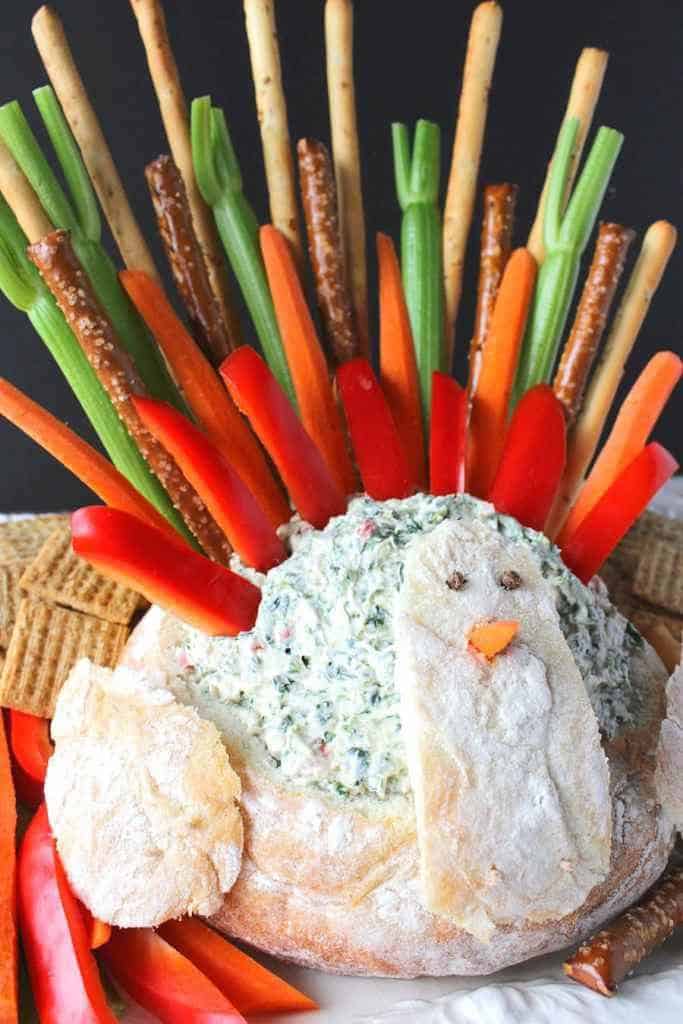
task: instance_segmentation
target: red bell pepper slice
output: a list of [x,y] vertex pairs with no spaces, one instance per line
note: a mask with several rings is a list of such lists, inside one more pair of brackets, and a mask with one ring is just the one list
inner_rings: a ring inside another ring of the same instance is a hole
[[79,909],[83,918],[88,938],[89,948],[94,950],[99,948],[107,942],[108,942],[111,936],[112,929],[109,924],[94,917],[89,910],[81,901],[77,901]]
[[667,450],[657,443],[650,443],[622,471],[567,540],[561,550],[562,558],[569,569],[585,583],[589,582],[658,491],[678,469],[678,463]]
[[517,405],[509,426],[499,466],[488,498],[498,512],[514,517],[525,526],[542,531],[556,497],[566,460],[566,425],[563,407],[550,386],[542,384],[528,390]]
[[336,371],[336,378],[354,451],[366,494],[377,500],[406,497],[415,491],[415,484],[403,446],[386,398],[367,358],[359,357],[342,364]]
[[203,500],[212,516],[227,536],[231,544],[244,563],[260,571],[265,572],[286,558],[286,551],[273,526],[256,499],[226,457],[204,433],[168,403],[149,398],[136,397],[134,401],[135,408],[144,424],[173,457],[184,475]]
[[9,752],[2,713],[0,713],[0,1020],[1,1024],[16,1024],[18,1017],[18,954],[16,912],[16,835],[17,817],[15,796]]
[[16,770],[20,773],[22,792],[27,806],[35,808],[42,802],[43,788],[48,761],[52,753],[52,746],[49,734],[49,720],[13,709],[8,711],[10,744]]
[[242,1014],[248,1017],[252,1014],[279,1013],[313,1010],[319,1008],[315,1002],[272,973],[233,945],[198,918],[186,918],[179,921],[168,921],[158,929],[158,934],[190,961],[226,995]]
[[430,492],[438,496],[465,491],[465,477],[467,434],[467,392],[452,377],[437,371],[432,374],[432,390],[430,424]]
[[36,813],[25,834],[19,851],[18,874],[18,896],[20,929],[34,998],[41,1024],[62,1024],[66,1020],[86,1024],[115,1024],[116,1018],[108,1006],[96,962],[90,950],[86,928],[77,902],[70,890],[50,832],[46,809],[44,803]]
[[244,345],[235,350],[221,365],[220,372],[236,405],[248,418],[254,431],[271,457],[277,468],[294,505],[304,520],[321,529],[330,518],[343,513],[346,507],[345,497],[333,478],[318,449],[301,424],[289,400],[263,359],[249,346]]
[[86,507],[72,514],[71,525],[74,551],[104,574],[142,593],[150,602],[158,604],[209,635],[233,635],[253,628],[260,599],[260,590],[247,580],[186,547],[171,542],[161,532],[127,513],[107,507]]
[[100,956],[113,978],[130,997],[165,1024],[245,1024],[244,1019],[228,999],[198,968],[150,928],[115,929],[109,942],[102,948]]

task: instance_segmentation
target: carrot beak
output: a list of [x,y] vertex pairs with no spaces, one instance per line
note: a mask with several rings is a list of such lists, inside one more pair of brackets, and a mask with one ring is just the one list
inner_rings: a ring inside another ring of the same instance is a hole
[[475,649],[489,660],[494,658],[508,647],[518,632],[519,628],[519,622],[512,620],[500,620],[478,624],[470,631],[469,642]]

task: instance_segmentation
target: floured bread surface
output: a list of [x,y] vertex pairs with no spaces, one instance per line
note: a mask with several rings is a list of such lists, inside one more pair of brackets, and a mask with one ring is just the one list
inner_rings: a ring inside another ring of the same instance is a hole
[[[601,747],[598,726],[578,670],[559,625],[554,593],[529,547],[509,541],[487,522],[448,521],[415,542],[408,551],[395,619],[396,669],[411,785],[414,795],[423,892],[428,910],[446,917],[484,941],[501,925],[561,918],[580,907],[593,887],[605,879],[610,863],[611,810],[608,764]],[[468,647],[470,629],[483,621],[517,619],[520,631],[509,649],[490,662]],[[508,590],[500,583],[504,573],[516,573],[516,588]]]
[[240,872],[243,840],[242,822],[237,802],[241,794],[239,781],[215,725],[200,718],[195,710],[177,703],[160,673],[153,677],[131,668],[101,669],[84,659],[75,666],[60,694],[51,730],[56,749],[49,763],[45,787],[48,815],[62,861],[75,892],[97,918],[119,926],[152,926],[184,914],[215,914]]
[[670,678],[666,688],[667,706],[667,715],[662,723],[657,758],[656,780],[658,795],[667,813],[679,832],[683,832],[683,665],[680,665]]

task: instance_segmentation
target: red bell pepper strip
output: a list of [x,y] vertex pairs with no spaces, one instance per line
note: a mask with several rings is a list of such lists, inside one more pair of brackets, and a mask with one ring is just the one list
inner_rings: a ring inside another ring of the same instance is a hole
[[81,901],[77,901],[79,909],[84,921],[90,949],[98,949],[110,940],[112,929],[109,924],[94,917],[86,906]]
[[455,494],[465,490],[465,475],[467,439],[467,392],[451,377],[435,370],[432,379],[432,390],[430,424],[430,493],[437,495]]
[[116,929],[109,942],[101,950],[100,957],[114,979],[128,995],[144,1009],[153,1014],[164,1024],[245,1024],[244,1019],[224,994],[194,965],[153,930],[148,928]]
[[534,387],[525,393],[516,408],[509,426],[499,466],[488,499],[499,512],[514,517],[525,526],[541,531],[550,513],[560,482],[566,459],[566,427],[563,407],[550,386],[542,384]]
[[42,802],[42,795],[48,761],[52,753],[52,746],[49,734],[49,720],[13,709],[9,709],[9,725],[10,745],[15,764],[22,774],[30,801],[29,806],[36,807]]
[[356,458],[365,490],[369,496],[377,500],[406,497],[415,491],[415,482],[392,415],[387,400],[368,360],[361,356],[339,366],[335,374]]
[[33,995],[41,1024],[63,1024],[66,1020],[84,1024],[115,1024],[116,1018],[108,1006],[96,962],[90,950],[86,928],[77,902],[70,890],[51,835],[44,803],[36,813],[24,836],[20,849],[18,867],[18,892],[20,931],[27,962]]
[[254,431],[271,457],[277,468],[294,505],[304,520],[321,529],[332,516],[342,514],[346,507],[345,497],[330,473],[318,449],[301,424],[287,396],[262,358],[250,347],[245,345],[234,351],[221,365],[220,372],[236,405],[248,418]]
[[672,455],[658,443],[650,443],[621,472],[568,539],[561,550],[562,558],[569,569],[585,583],[589,582],[658,491],[678,469],[678,464]]
[[132,400],[142,422],[173,457],[184,475],[203,500],[212,516],[227,536],[232,546],[245,564],[264,572],[285,559],[287,551],[266,514],[227,458],[205,434],[168,403],[149,398],[137,397]]
[[171,542],[159,531],[126,513],[107,507],[86,507],[72,514],[71,525],[74,551],[104,574],[142,593],[149,601],[160,605],[209,635],[234,635],[253,627],[260,599],[260,590],[242,577],[196,553],[190,549]]
[[16,803],[9,752],[2,715],[0,713],[0,1024],[16,1024],[18,1017],[18,956],[16,910],[16,856],[15,851],[17,818]]
[[315,1002],[272,973],[245,953],[238,949],[198,918],[186,918],[179,921],[168,921],[158,929],[158,934],[190,961],[226,995],[242,1014],[248,1017],[252,1014],[279,1013],[313,1010],[318,1008]]

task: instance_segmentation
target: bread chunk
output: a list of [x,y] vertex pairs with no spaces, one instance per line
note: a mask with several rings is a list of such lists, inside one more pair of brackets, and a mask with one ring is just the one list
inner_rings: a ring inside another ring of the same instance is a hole
[[[491,523],[452,520],[415,541],[408,553],[396,617],[397,679],[401,696],[401,714],[415,805],[422,884],[426,908],[449,919],[485,942],[499,925],[518,925],[563,917],[580,907],[593,887],[605,879],[610,863],[611,807],[608,764],[601,747],[598,725],[581,677],[558,623],[554,592],[543,576],[540,562],[527,547],[505,539]],[[482,623],[512,620],[519,623],[518,633],[508,648],[489,660],[469,645],[471,630]],[[459,587],[448,585],[457,576]]]

